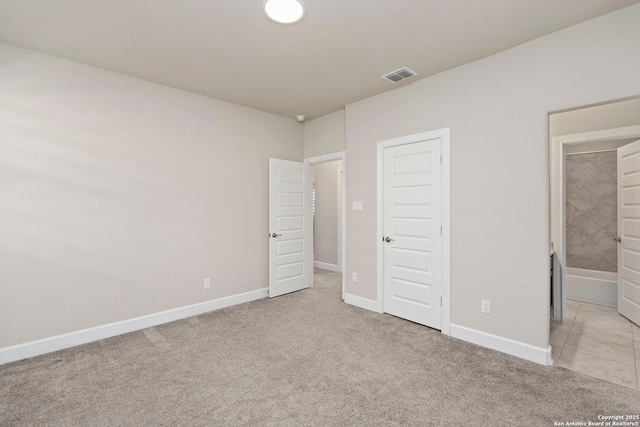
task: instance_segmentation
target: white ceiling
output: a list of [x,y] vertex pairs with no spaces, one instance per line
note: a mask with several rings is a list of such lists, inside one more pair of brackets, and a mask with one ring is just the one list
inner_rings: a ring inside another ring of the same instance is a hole
[[[350,103],[507,49],[535,38],[635,3],[639,0],[304,0],[306,14],[303,20],[293,25],[282,25],[269,21],[262,12],[263,0],[0,0],[0,41],[242,105],[290,117],[300,113],[312,118],[336,111]],[[379,77],[403,66],[413,69],[419,75],[394,85]]]

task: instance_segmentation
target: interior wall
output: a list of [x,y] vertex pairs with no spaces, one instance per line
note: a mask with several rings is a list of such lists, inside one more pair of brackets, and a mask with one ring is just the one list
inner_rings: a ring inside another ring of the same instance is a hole
[[[268,286],[268,157],[302,161],[304,126],[295,121],[0,43],[0,236],[0,326],[0,347],[7,346],[264,288]],[[212,288],[203,289],[203,280],[212,277]]]
[[[551,137],[622,127],[638,125],[640,122],[640,98],[636,98],[623,100],[560,112],[555,112],[549,115],[549,129]],[[569,149],[574,147],[566,147]]]
[[344,151],[346,146],[345,137],[345,110],[339,110],[339,111],[311,120],[305,123],[304,128],[304,156],[305,158]]
[[322,263],[329,264],[338,268],[338,226],[339,218],[338,211],[339,199],[338,184],[339,180],[338,171],[342,169],[342,160],[320,163],[313,166],[314,170],[315,205],[314,224],[314,261]]
[[[363,211],[347,210],[346,277],[358,272],[359,282],[346,281],[346,294],[376,300],[376,248],[376,146],[378,141],[447,127],[451,128],[451,323],[545,349],[549,343],[549,174],[548,112],[640,94],[640,4],[543,37],[501,53],[346,106],[347,188],[347,206],[354,201],[363,201]],[[491,300],[491,315],[481,313],[481,299]]]

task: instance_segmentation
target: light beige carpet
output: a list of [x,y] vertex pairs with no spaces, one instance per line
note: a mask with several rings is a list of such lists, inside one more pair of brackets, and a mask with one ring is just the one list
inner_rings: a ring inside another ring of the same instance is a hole
[[0,366],[0,426],[239,426],[553,426],[555,421],[597,421],[598,415],[640,413],[640,392],[556,367],[545,367],[445,336],[436,331],[401,319],[356,308],[341,302],[338,274],[319,271],[314,288],[268,300],[262,300],[18,362]]

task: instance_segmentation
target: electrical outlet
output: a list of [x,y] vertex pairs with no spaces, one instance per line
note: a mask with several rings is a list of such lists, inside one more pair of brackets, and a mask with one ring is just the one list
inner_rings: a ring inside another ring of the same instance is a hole
[[491,302],[487,300],[482,300],[481,303],[481,309],[482,313],[489,314],[490,314],[491,308]]
[[204,281],[204,288],[210,288],[211,286],[211,278],[205,278]]
[[352,281],[355,282],[353,283],[358,282],[358,277],[357,273],[352,273]]

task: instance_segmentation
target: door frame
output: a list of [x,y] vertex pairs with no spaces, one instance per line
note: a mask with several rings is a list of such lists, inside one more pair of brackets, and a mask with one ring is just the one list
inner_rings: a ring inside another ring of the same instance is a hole
[[384,247],[382,241],[384,229],[383,178],[384,149],[391,147],[419,142],[427,140],[440,139],[442,146],[442,197],[443,231],[442,235],[443,267],[441,334],[450,335],[450,237],[450,128],[445,128],[379,141],[377,145],[377,233],[376,237],[377,247],[377,301],[379,313],[384,313]]
[[342,272],[342,287],[341,296],[344,301],[345,294],[346,273],[345,262],[345,250],[346,230],[345,226],[346,222],[346,151],[341,151],[322,155],[304,158],[303,162],[313,165],[340,160],[342,161],[342,183],[340,195],[338,202],[340,213],[338,223],[338,247],[338,262]]
[[563,291],[566,281],[566,205],[565,182],[565,165],[566,147],[580,144],[610,141],[632,138],[640,138],[640,126],[637,125],[552,137],[550,151],[551,156],[550,195],[550,220],[551,238],[549,246],[550,250],[555,251],[557,263],[554,269],[559,266],[560,286],[554,286],[554,301],[562,301],[561,307],[554,306],[552,315],[553,319],[565,321],[566,292]]

